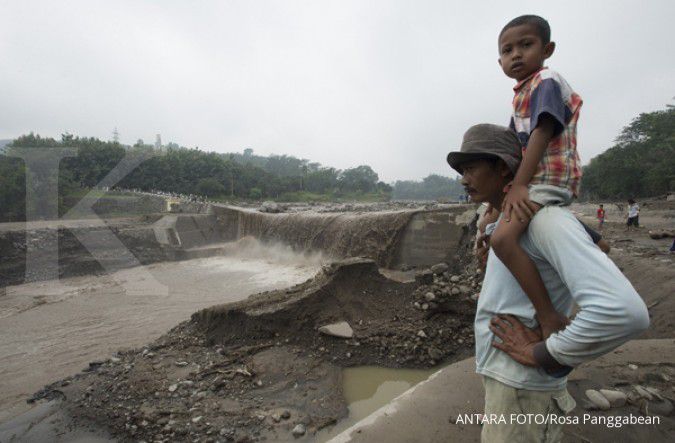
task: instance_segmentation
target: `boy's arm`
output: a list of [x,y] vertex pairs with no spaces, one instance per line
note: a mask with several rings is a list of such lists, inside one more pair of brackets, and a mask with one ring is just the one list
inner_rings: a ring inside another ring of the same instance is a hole
[[544,114],[539,117],[539,124],[531,133],[527,147],[524,153],[523,159],[519,167],[510,190],[505,197],[502,208],[504,215],[506,221],[510,221],[512,210],[519,220],[526,220],[532,217],[538,208],[532,205],[529,199],[529,193],[528,186],[537,169],[538,164],[540,163],[545,153],[549,143],[554,136],[557,124],[556,120],[548,114]]

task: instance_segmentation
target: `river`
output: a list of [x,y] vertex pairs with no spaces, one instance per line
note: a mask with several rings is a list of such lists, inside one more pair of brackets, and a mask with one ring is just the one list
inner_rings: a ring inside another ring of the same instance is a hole
[[68,376],[84,368],[90,361],[108,358],[117,350],[142,346],[157,338],[198,310],[212,305],[240,300],[254,293],[292,286],[314,276],[324,261],[319,255],[310,256],[295,254],[287,249],[252,246],[249,241],[245,250],[234,250],[233,255],[163,263],[128,269],[104,276],[84,276],[53,281],[29,283],[0,289],[0,401],[0,423],[29,410],[25,400],[46,384]]

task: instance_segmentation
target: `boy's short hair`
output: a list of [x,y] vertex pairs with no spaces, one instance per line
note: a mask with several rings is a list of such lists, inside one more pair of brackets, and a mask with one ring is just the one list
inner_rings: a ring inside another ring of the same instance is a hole
[[551,30],[548,22],[542,17],[535,15],[521,15],[523,16],[516,17],[504,26],[499,35],[499,39],[507,29],[527,24],[535,26],[539,35],[542,40],[543,44],[548,44],[550,41]]

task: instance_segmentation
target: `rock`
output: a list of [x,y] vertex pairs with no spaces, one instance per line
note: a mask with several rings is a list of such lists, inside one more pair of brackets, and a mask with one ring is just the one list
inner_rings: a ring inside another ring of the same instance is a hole
[[419,332],[418,330],[417,336],[422,338],[426,338],[427,336],[427,334],[423,331],[425,330],[420,330]]
[[234,436],[236,431],[235,430],[234,428],[221,428],[219,432],[220,435],[225,437],[233,439]]
[[628,368],[632,370],[637,370],[638,368],[638,366],[634,364],[630,364],[629,363]]
[[585,393],[588,398],[593,404],[596,407],[601,410],[606,410],[610,409],[610,404],[608,400],[599,392],[593,389],[585,390]]
[[450,277],[450,280],[452,283],[456,283],[460,281],[460,277],[456,275],[454,275]]
[[468,294],[471,292],[471,288],[469,286],[461,285],[460,284],[459,289],[460,293],[464,294]]
[[441,262],[435,265],[430,268],[433,273],[437,275],[443,274],[443,273],[447,271],[449,267],[446,263]]
[[281,417],[280,414],[274,413],[276,414],[272,414],[271,418],[275,423],[279,423],[281,421]]
[[302,424],[298,424],[293,428],[292,432],[293,436],[297,438],[302,436],[305,435],[306,431],[306,429],[304,425]]
[[418,302],[414,302],[413,305],[416,309],[421,309],[421,304]]
[[650,401],[654,399],[653,398],[652,394],[643,387],[639,385],[634,385],[633,387],[637,394],[641,397],[646,399]]
[[428,311],[429,305],[427,303],[423,303],[421,306],[421,309],[426,311],[427,309]]
[[352,338],[354,334],[352,329],[348,323],[344,321],[340,322],[322,326],[318,329],[320,333],[327,335],[336,337],[341,338]]
[[418,271],[415,275],[415,280],[418,284],[423,285],[428,285],[433,283],[433,276],[434,276],[433,272],[429,269],[424,269],[426,270]]
[[177,384],[173,384],[171,385],[170,385],[168,389],[170,393],[171,392],[175,392],[177,390],[178,386]]
[[627,400],[626,394],[620,391],[616,390],[600,389],[599,392],[608,400],[611,407],[621,407],[625,405]]
[[662,416],[669,416],[673,412],[674,408],[672,402],[669,400],[664,398],[663,400],[655,402],[650,402],[650,413],[655,414]]
[[285,420],[289,419],[291,416],[291,415],[290,411],[286,410],[284,410],[281,414],[281,418]]
[[202,419],[204,417],[200,416],[198,416],[191,419],[192,423],[199,423]]
[[480,293],[476,293],[472,295],[471,296],[471,300],[476,301],[477,301],[480,295]]
[[179,367],[183,367],[188,365],[188,362],[184,361],[177,361],[176,360],[175,365]]
[[451,294],[453,295],[457,295],[460,294],[460,289],[456,287],[453,287],[451,290]]
[[260,212],[273,213],[277,213],[281,212],[281,209],[278,204],[272,201],[266,201],[264,202],[263,202],[261,207],[259,210]]
[[434,301],[435,299],[436,298],[434,293],[432,292],[427,292],[425,295],[425,299],[428,301]]

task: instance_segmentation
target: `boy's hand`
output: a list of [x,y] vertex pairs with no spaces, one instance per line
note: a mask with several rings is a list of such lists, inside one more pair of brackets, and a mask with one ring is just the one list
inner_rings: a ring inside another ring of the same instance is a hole
[[483,271],[485,270],[489,249],[489,236],[483,232],[477,236],[474,247],[474,253],[477,258],[479,265]]
[[533,202],[529,198],[529,190],[527,186],[514,183],[506,195],[502,204],[502,211],[507,222],[511,221],[512,212],[520,222],[528,222],[538,210],[540,206]]
[[542,315],[537,314],[536,318],[539,323],[543,340],[545,340],[553,333],[564,329],[571,323],[568,317],[553,310],[550,314],[546,314]]

